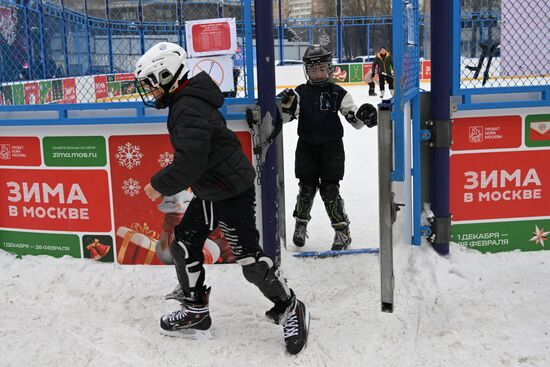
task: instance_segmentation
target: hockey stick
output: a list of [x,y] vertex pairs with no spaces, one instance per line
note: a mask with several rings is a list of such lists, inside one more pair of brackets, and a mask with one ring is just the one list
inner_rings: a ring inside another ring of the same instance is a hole
[[316,251],[311,251],[299,252],[292,255],[295,257],[301,257],[299,258],[312,257],[320,258],[335,257],[345,255],[359,254],[366,253],[375,253],[373,254],[379,253],[379,248],[358,248],[356,249],[338,250]]

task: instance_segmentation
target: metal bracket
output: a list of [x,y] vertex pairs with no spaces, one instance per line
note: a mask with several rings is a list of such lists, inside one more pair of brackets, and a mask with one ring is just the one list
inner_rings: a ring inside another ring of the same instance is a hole
[[431,228],[432,234],[428,237],[428,241],[433,244],[448,244],[451,239],[451,216],[445,218],[439,217],[433,217],[428,219],[431,224]]
[[420,229],[422,237],[427,238],[429,238],[432,234],[432,228],[429,226],[421,226]]
[[430,132],[431,136],[428,141],[428,145],[432,148],[449,148],[452,142],[451,127],[451,120],[437,120],[433,121],[426,121],[427,130]]
[[397,216],[397,212],[400,211],[401,207],[404,206],[405,206],[405,204],[399,203],[395,203],[394,198],[395,198],[395,194],[396,193],[392,192],[391,211],[391,222],[394,223],[396,222]]
[[246,111],[246,118],[248,125],[251,130],[254,129],[254,125],[259,125],[261,117],[261,112],[260,108],[257,104],[254,108],[247,108]]
[[462,102],[462,96],[451,96],[450,99],[450,116],[454,115],[452,114],[458,111],[458,107]]

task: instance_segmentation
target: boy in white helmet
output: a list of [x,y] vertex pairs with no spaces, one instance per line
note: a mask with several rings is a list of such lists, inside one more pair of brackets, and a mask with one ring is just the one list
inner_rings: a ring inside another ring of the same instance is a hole
[[229,243],[246,279],[257,286],[264,295],[275,304],[265,315],[274,322],[283,326],[287,350],[293,354],[299,353],[306,344],[310,317],[305,306],[288,287],[272,259],[264,254],[259,244],[259,235],[255,223],[255,170],[242,151],[241,145],[235,134],[227,128],[225,119],[219,110],[224,101],[222,93],[213,80],[204,71],[188,79],[187,55],[183,48],[173,43],[162,42],[153,46],[137,62],[135,71],[136,85],[145,104],[159,108],[169,108],[167,126],[175,153],[172,163],[155,174],[144,189],[148,197],[154,201],[163,196],[171,196],[191,186],[195,196],[190,203],[182,220],[175,228],[176,243],[171,248],[179,284],[184,292],[184,300],[181,308],[162,317],[160,321],[161,330],[168,335],[205,333],[210,327],[209,300],[210,289],[204,285],[205,275],[202,247],[210,232],[219,225]]

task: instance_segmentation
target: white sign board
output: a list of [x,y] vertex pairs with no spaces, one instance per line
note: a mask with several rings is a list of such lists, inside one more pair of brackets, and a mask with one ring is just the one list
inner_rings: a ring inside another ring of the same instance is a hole
[[236,35],[236,24],[234,18],[220,18],[214,19],[188,21],[185,23],[186,31],[186,44],[189,57],[197,57],[217,55],[231,55],[235,53],[237,48]]
[[230,91],[234,91],[233,70],[233,60],[231,56],[219,56],[215,57],[205,57],[188,59],[190,72],[190,76],[194,76],[203,71],[205,71],[214,80],[221,90],[225,92]]

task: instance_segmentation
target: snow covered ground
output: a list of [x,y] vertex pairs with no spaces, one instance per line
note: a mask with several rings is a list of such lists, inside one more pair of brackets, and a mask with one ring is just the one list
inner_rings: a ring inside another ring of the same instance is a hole
[[[550,275],[550,251],[484,255],[452,244],[450,258],[441,258],[426,245],[416,248],[399,248],[397,256],[410,254],[410,260],[396,271],[395,311],[391,314],[380,312],[378,255],[369,254],[327,259],[296,259],[283,250],[283,267],[289,283],[311,311],[312,319],[308,348],[296,357],[285,353],[281,327],[266,322],[263,313],[270,305],[255,288],[244,280],[238,265],[217,265],[207,267],[207,281],[212,285],[211,308],[214,339],[204,341],[194,341],[163,336],[157,331],[161,313],[175,310],[177,303],[163,300],[163,295],[172,289],[176,282],[173,267],[122,266],[68,258],[26,257],[19,259],[0,251],[2,283],[0,294],[0,366],[7,366],[271,366],[397,366],[401,367],[526,366],[550,366],[550,293],[547,288]],[[378,243],[377,172],[376,129],[355,130],[346,124],[345,135],[347,171],[342,187],[355,247],[373,247]],[[328,248],[332,240],[332,231],[321,201],[318,196],[314,206],[307,250]],[[286,212],[290,219],[298,187],[293,172],[296,126],[294,122],[284,127],[286,162],[285,170],[287,199]],[[358,104],[366,101],[366,87],[349,87]],[[289,219],[287,238],[291,238],[293,223]]]

